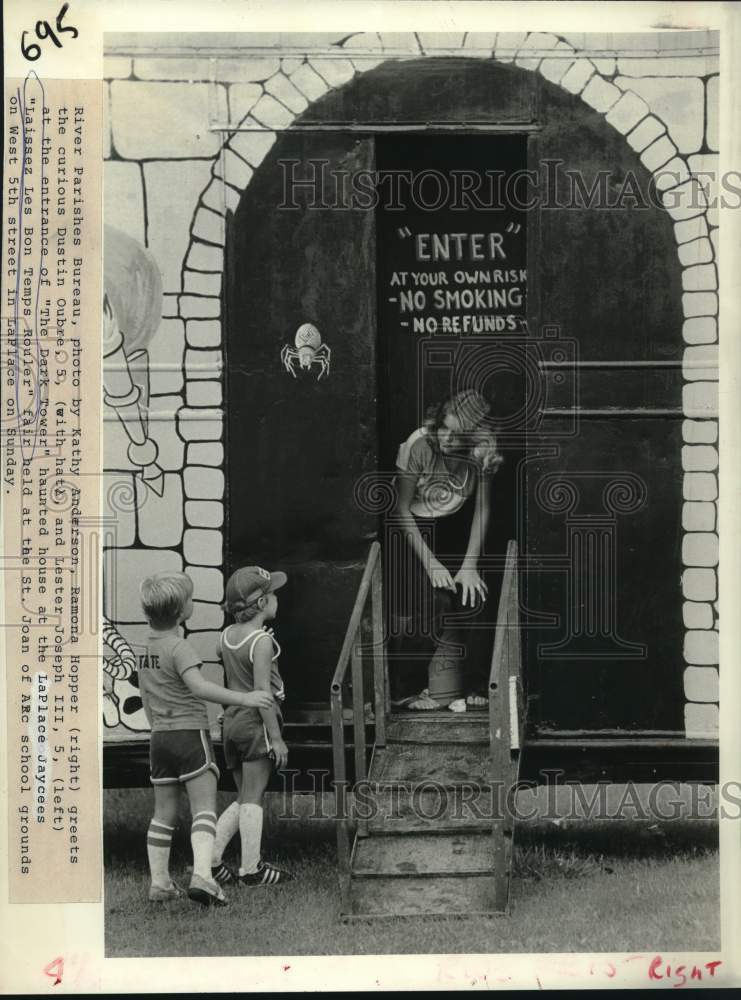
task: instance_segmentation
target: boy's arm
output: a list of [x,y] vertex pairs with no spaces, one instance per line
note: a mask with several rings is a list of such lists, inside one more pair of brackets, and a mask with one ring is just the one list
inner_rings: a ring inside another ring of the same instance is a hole
[[284,768],[287,764],[287,748],[281,734],[271,692],[270,681],[272,666],[271,655],[273,648],[272,642],[263,642],[258,640],[254,647],[253,657],[255,692],[259,692],[270,694],[270,708],[259,708],[269,738],[275,752],[277,769]]
[[272,698],[259,691],[245,693],[232,691],[203,677],[200,670],[201,660],[185,639],[181,640],[173,651],[173,657],[176,668],[183,681],[192,693],[201,699],[223,705],[231,705],[260,708],[272,704]]

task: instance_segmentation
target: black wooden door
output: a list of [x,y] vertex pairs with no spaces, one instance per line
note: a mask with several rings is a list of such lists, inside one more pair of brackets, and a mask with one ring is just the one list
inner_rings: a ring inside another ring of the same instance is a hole
[[[582,102],[541,81],[539,116],[543,131],[531,140],[531,167],[558,163],[558,182],[530,220],[530,328],[539,357],[543,406],[538,429],[528,435],[528,453],[521,480],[526,512],[526,643],[530,689],[536,696],[532,721],[538,731],[683,732],[681,578],[681,281],[670,217],[662,209],[633,206],[630,199],[617,200],[630,170],[646,193],[649,175],[625,140]],[[602,206],[575,203],[571,170],[589,190],[602,170],[607,174]]]

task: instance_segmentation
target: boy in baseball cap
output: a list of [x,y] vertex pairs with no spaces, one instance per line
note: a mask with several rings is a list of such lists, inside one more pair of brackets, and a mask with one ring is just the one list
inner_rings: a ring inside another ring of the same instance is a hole
[[[239,798],[223,812],[218,821],[212,861],[212,878],[223,884],[236,881],[245,886],[272,885],[290,880],[288,873],[261,859],[264,793],[274,766],[279,769],[287,765],[288,750],[282,736],[282,703],[285,697],[284,686],[278,667],[280,647],[271,630],[264,626],[276,618],[278,602],[275,592],[287,582],[284,572],[271,573],[259,566],[238,568],[228,580],[225,590],[225,609],[236,621],[221,633],[220,642],[226,685],[230,690],[242,692],[264,691],[272,694],[273,704],[267,709],[226,710],[224,717],[223,746],[225,761],[233,774]],[[237,877],[222,861],[223,850],[238,830],[241,842],[241,863]]]

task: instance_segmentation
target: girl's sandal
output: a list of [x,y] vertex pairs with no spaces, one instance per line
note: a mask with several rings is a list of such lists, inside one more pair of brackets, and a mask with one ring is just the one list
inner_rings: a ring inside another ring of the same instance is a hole
[[479,708],[484,708],[488,707],[488,698],[479,694],[472,693],[466,697],[466,704],[468,708],[476,709]]
[[393,708],[404,709],[414,711],[430,711],[440,709],[441,705],[436,701],[430,697],[428,691],[424,690],[418,695],[392,702]]

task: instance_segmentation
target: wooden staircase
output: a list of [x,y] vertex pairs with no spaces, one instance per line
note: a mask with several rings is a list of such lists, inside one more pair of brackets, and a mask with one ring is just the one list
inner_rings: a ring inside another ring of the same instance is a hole
[[[348,660],[350,664],[355,741],[355,781],[351,788],[346,781],[342,744],[335,739],[338,857],[343,919],[422,915],[494,915],[508,912],[514,822],[506,807],[508,793],[517,781],[524,705],[522,691],[515,541],[509,542],[491,667],[489,710],[455,714],[448,711],[390,714],[380,606],[380,546],[372,547],[332,687],[333,735],[342,736],[342,694]],[[363,652],[372,656],[375,723],[375,740],[368,769],[365,742]],[[369,593],[372,603],[370,644],[360,643],[363,612]]]

